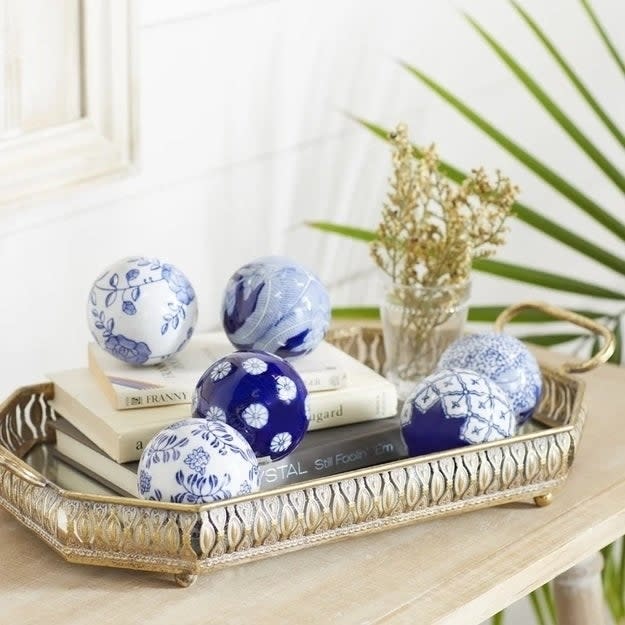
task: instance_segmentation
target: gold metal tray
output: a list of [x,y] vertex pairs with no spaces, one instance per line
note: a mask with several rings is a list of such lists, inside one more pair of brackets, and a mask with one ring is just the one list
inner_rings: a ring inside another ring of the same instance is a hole
[[[55,416],[48,402],[55,392],[52,383],[25,387],[14,392],[0,407],[0,504],[70,562],[172,573],[182,587],[213,568],[245,562],[355,535],[386,529],[420,520],[521,500],[533,500],[538,505],[549,504],[553,491],[564,483],[574,458],[586,415],[583,382],[570,374],[586,371],[607,360],[614,349],[614,340],[608,329],[582,316],[544,304],[529,302],[506,310],[495,324],[500,329],[513,316],[525,308],[537,309],[588,329],[604,339],[601,351],[586,363],[565,365],[558,371],[543,365],[544,391],[530,431],[505,440],[411,458],[212,504],[186,505],[74,492],[61,488],[21,459],[39,443],[54,441],[53,421]],[[379,371],[384,365],[383,341],[378,327],[357,327],[333,330],[329,340]]]

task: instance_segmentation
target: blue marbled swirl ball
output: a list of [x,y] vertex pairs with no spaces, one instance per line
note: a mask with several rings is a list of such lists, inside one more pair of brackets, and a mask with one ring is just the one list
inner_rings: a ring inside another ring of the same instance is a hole
[[457,340],[446,349],[439,362],[439,368],[463,368],[475,371],[490,378],[509,396],[519,424],[524,423],[532,414],[540,398],[542,389],[542,378],[537,360],[525,345],[519,340],[511,335],[500,333],[485,333],[468,335]]
[[400,417],[402,435],[411,456],[422,455],[459,447],[499,440],[515,434],[517,425],[514,413],[508,397],[493,381],[474,371],[459,369],[443,369],[425,378],[414,388],[405,401]]
[[222,420],[242,434],[260,460],[276,460],[290,454],[300,442],[308,428],[309,416],[307,390],[300,376],[290,364],[276,355],[259,351],[239,351],[219,359],[211,365],[198,381],[192,403],[192,413],[194,417]]
[[223,328],[232,344],[239,349],[267,351],[283,357],[291,357],[305,354],[311,351],[323,340],[330,321],[330,300],[327,290],[313,273],[288,258],[272,256],[258,259],[239,268],[232,276],[226,286],[222,309]]

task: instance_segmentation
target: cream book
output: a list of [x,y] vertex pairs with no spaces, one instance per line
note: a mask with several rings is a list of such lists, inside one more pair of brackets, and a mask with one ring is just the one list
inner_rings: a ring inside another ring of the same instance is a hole
[[190,417],[190,404],[182,404],[149,408],[137,411],[121,411],[113,409],[94,377],[87,368],[52,373],[47,375],[54,384],[54,399],[49,402],[53,409],[91,440],[101,449],[117,462],[138,461],[145,446],[157,432],[174,422]]
[[[145,367],[129,365],[113,357],[93,342],[88,344],[88,361],[90,369],[101,385],[112,406],[119,410],[174,404],[190,403],[196,383],[207,368],[216,360],[235,350],[223,332],[196,334],[182,351],[169,359],[156,365]],[[309,392],[314,392],[339,388],[347,383],[349,361],[341,350],[324,341],[311,354],[288,360],[300,375]]]
[[[55,396],[51,403],[53,408],[112,458],[118,462],[127,462],[139,459],[142,451],[153,436],[164,427],[176,421],[190,417],[190,403],[146,408],[139,410],[114,410],[90,370],[85,368],[48,374],[55,386]],[[309,430],[322,429],[390,417],[397,413],[397,397],[394,385],[371,369],[345,354],[345,358],[350,359],[349,377],[350,383],[336,390],[309,393],[310,424]]]

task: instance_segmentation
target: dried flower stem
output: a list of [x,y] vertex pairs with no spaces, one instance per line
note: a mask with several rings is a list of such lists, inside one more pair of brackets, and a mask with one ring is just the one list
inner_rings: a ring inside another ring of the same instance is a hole
[[[418,158],[409,140],[406,125],[400,124],[390,137],[393,148],[393,174],[390,180],[390,188],[376,233],[376,240],[371,243],[370,249],[373,260],[392,281],[391,298],[403,308],[399,341],[414,343],[414,361],[425,356],[417,346],[428,344],[425,340],[434,328],[442,324],[454,313],[467,289],[462,287],[468,283],[473,259],[492,256],[505,241],[506,222],[519,190],[498,171],[492,183],[482,168],[475,169],[460,185],[451,184],[440,171],[440,161],[433,145],[424,150]],[[437,351],[441,348],[436,345],[430,348]]]

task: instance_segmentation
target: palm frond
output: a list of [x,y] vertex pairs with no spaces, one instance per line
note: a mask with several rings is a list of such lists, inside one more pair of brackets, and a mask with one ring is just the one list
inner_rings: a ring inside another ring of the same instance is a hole
[[[621,319],[617,317],[615,321],[614,331],[615,345],[615,349],[609,361],[610,363],[618,365],[622,364],[622,352],[623,346],[622,327],[622,323]],[[623,590],[624,602],[625,600],[625,570],[623,570],[621,576],[621,583],[623,586]]]
[[[469,310],[468,321],[473,322],[494,322],[497,318],[508,306],[506,305],[492,305],[490,306],[472,306]],[[535,310],[524,310],[510,320],[509,323],[538,323],[557,322],[553,317],[543,312]],[[607,314],[588,310],[575,310],[576,313],[593,319],[607,317]]]
[[332,318],[337,320],[344,319],[378,320],[380,319],[379,307],[336,307],[332,309]]
[[625,294],[593,284],[584,282],[576,279],[561,275],[534,269],[524,266],[488,259],[477,259],[473,264],[473,268],[479,271],[521,282],[535,285],[555,290],[606,299],[621,300],[625,299]]
[[580,339],[587,335],[579,333],[558,333],[556,334],[530,334],[518,336],[519,339],[532,344],[548,347],[551,346],[558,345]]
[[596,146],[536,81],[514,58],[506,49],[500,44],[475,20],[467,14],[466,18],[469,22],[486,42],[541,105],[544,109],[569,136],[606,175],[625,194],[625,177]]
[[587,0],[581,0],[582,5],[592,22],[594,26],[607,48],[610,54],[621,70],[625,78],[625,64],[621,58],[616,48],[609,37],[605,29],[601,23],[598,17]]
[[560,67],[581,96],[585,100],[609,131],[622,146],[625,147],[625,136],[581,80],[577,74],[561,54],[545,33],[535,21],[516,1],[511,2],[513,7],[527,24],[552,57]]
[[305,222],[310,227],[319,230],[340,235],[350,238],[367,242],[375,240],[375,233],[369,230],[328,222],[317,221]]
[[545,182],[602,225],[625,241],[625,225],[587,196],[581,191],[565,180],[550,168],[517,144],[512,139],[496,128],[450,92],[428,76],[413,66],[404,64],[408,71],[441,97],[460,113]]

